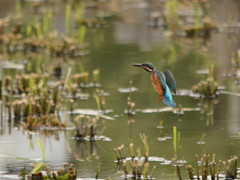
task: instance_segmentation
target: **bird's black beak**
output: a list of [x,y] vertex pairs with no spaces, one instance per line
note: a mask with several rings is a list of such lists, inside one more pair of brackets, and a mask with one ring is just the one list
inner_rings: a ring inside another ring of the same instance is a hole
[[142,64],[131,64],[134,66],[138,67],[142,67]]

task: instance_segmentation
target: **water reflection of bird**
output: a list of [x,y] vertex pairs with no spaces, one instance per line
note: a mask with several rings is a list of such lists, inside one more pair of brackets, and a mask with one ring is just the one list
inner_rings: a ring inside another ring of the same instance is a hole
[[160,95],[159,98],[159,103],[160,103],[162,99],[164,103],[171,107],[176,107],[176,105],[174,101],[173,100],[172,95],[169,89],[171,89],[176,95],[176,82],[172,74],[169,70],[165,69],[164,68],[164,73],[160,72],[153,64],[149,63],[144,63],[142,64],[133,64],[133,66],[140,67],[144,69],[150,73],[152,83],[154,87]]

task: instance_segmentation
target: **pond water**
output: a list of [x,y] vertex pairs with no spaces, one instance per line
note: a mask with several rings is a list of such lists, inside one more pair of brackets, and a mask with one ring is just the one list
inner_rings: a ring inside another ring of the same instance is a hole
[[[148,27],[145,22],[147,16],[152,11],[151,3],[146,1],[135,1],[131,3],[126,1],[112,7],[112,11],[117,14],[118,18],[108,19],[106,28],[87,31],[86,40],[89,44],[87,55],[70,59],[58,57],[51,58],[39,55],[32,61],[21,56],[8,56],[13,62],[20,64],[25,61],[23,72],[36,71],[38,64],[44,64],[46,68],[60,64],[63,70],[62,79],[65,79],[68,67],[72,67],[72,72],[76,73],[82,69],[91,72],[95,69],[100,69],[100,89],[107,93],[106,99],[106,108],[113,111],[107,114],[115,120],[101,119],[101,128],[105,128],[102,135],[108,139],[81,142],[74,140],[75,130],[71,124],[69,130],[42,130],[35,132],[28,132],[18,128],[18,121],[8,120],[6,116],[1,115],[0,139],[0,179],[7,179],[6,174],[16,175],[20,172],[25,164],[31,164],[26,160],[20,160],[12,157],[28,158],[38,161],[43,160],[39,140],[41,138],[44,148],[47,163],[52,170],[56,170],[65,162],[73,163],[78,172],[78,177],[85,178],[95,178],[98,165],[100,169],[100,178],[124,179],[123,172],[117,170],[116,158],[113,149],[124,144],[128,156],[130,155],[129,144],[134,142],[134,147],[144,149],[139,133],[144,134],[148,137],[149,151],[149,156],[163,158],[170,161],[175,157],[173,143],[173,127],[176,126],[181,135],[177,155],[178,159],[186,161],[180,168],[184,179],[188,178],[186,165],[191,164],[195,167],[195,155],[202,157],[203,153],[216,154],[216,162],[220,160],[227,161],[233,155],[239,156],[240,138],[240,113],[239,109],[240,97],[223,93],[214,99],[201,99],[180,94],[185,90],[189,90],[207,75],[197,73],[198,70],[204,70],[214,64],[215,70],[214,76],[220,86],[225,86],[227,92],[239,93],[240,89],[234,82],[234,78],[227,78],[222,75],[231,69],[231,54],[240,48],[240,31],[236,32],[221,31],[213,34],[209,39],[197,38],[188,38],[180,36],[174,37],[169,34],[169,30],[159,27]],[[177,83],[177,95],[173,96],[175,102],[187,110],[180,116],[170,111],[162,112],[158,111],[145,113],[140,110],[153,110],[167,107],[166,105],[158,102],[158,96],[151,83],[149,75],[146,71],[132,66],[133,63],[142,63],[150,62],[160,69],[166,67],[172,71]],[[238,0],[223,1],[212,0],[210,4],[212,21],[216,22],[221,26],[240,17],[240,6]],[[176,167],[167,161],[161,162],[150,162],[150,171],[155,164],[157,166],[153,176],[157,179],[177,179]],[[130,80],[138,90],[131,93],[131,101],[135,103],[135,109],[134,122],[130,122],[125,112],[127,105],[128,92],[120,92],[118,88],[128,88]],[[88,109],[97,110],[97,105],[94,96],[95,88],[90,88],[86,91],[90,95],[87,101],[78,99],[74,102],[73,110]],[[59,32],[64,32],[64,6],[62,5],[59,9],[55,9],[54,23]],[[15,1],[0,1],[0,7],[5,10],[0,12],[0,16],[4,17],[8,12],[14,12]],[[68,122],[72,122],[77,115],[70,115],[69,109],[64,106],[61,112],[61,118],[67,117]],[[9,74],[14,76],[17,70],[0,67],[1,79]],[[27,0],[23,8],[29,9],[32,2]],[[5,56],[1,54],[0,61],[5,61]],[[4,114],[7,110],[2,109],[0,113]],[[187,111],[190,107],[195,110]],[[1,108],[4,101],[0,101]],[[161,122],[163,127],[158,128]]]

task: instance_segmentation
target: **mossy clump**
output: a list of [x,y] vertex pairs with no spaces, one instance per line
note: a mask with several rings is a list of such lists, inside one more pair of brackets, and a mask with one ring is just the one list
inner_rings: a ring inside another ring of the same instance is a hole
[[[22,176],[24,180],[26,175],[27,179],[42,179],[40,180],[49,179],[56,179],[73,180],[77,179],[77,169],[73,167],[73,164],[63,163],[63,165],[59,170],[55,171],[51,171],[49,167],[50,166],[48,166],[42,162],[40,162],[36,165],[34,164],[33,163],[31,172],[28,174],[26,174],[26,165],[23,169],[20,174],[21,178]],[[45,171],[42,171],[43,168],[45,168]]]
[[214,72],[214,65],[210,65],[212,66],[209,68],[208,78],[207,76],[206,80],[202,80],[197,84],[192,87],[193,94],[194,93],[196,93],[200,94],[200,97],[205,98],[215,98],[218,94],[219,87],[217,82],[215,80],[213,76]]
[[212,31],[216,31],[218,30],[218,26],[216,24],[212,23],[210,19],[208,18],[206,18],[202,20],[202,22],[199,26],[193,25],[186,25],[184,29],[185,29],[186,36],[189,37],[195,37],[197,36],[208,37],[210,36]]
[[213,98],[217,96],[218,92],[218,83],[212,78],[208,78],[205,80],[200,81],[196,86],[195,84],[192,88],[192,91],[195,93],[199,93],[201,97],[206,98]]

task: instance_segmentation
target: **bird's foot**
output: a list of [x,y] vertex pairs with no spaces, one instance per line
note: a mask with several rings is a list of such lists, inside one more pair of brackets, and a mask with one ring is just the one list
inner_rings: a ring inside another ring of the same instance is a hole
[[160,94],[158,101],[159,99],[159,104],[163,98],[162,94],[161,96]]

